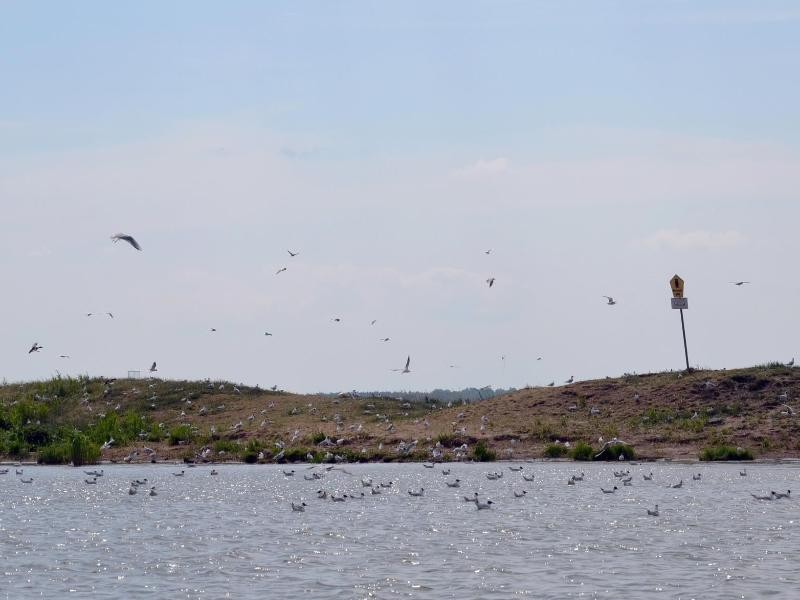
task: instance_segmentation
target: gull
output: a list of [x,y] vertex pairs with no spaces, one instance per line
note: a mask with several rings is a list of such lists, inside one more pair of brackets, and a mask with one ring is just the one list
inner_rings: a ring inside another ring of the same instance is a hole
[[157,496],[157,493],[154,486],[150,488],[149,495],[149,496],[154,497],[152,496]]
[[739,472],[740,476],[746,476],[747,474],[746,469],[743,469],[743,470]]
[[121,240],[128,242],[131,246],[137,250],[141,251],[141,248],[137,241],[130,235],[121,233],[118,233],[111,236],[111,238],[115,243]]
[[320,499],[326,499],[327,497],[327,492],[323,490],[318,490],[317,493],[317,497]]
[[484,252],[487,255],[491,254],[492,250],[493,249],[489,249]]
[[71,357],[68,355],[59,355],[59,358],[63,358],[68,359]]
[[274,274],[277,275],[287,270],[287,268],[286,267],[282,267]]
[[38,352],[39,350],[43,348],[43,346],[41,346],[37,343],[39,342],[35,342],[30,349],[28,353]]
[[286,476],[294,476],[295,472],[296,471],[292,470],[288,471],[284,470],[283,473]]
[[509,470],[513,472],[521,472],[524,468],[524,466],[514,467],[508,466]]
[[31,483],[33,482],[33,478],[31,477],[27,479],[24,478],[20,479],[20,482],[23,483]]
[[701,480],[701,474],[699,473],[696,475],[692,474],[692,479],[695,481]]
[[524,497],[527,493],[527,491],[526,490],[522,490],[521,493],[515,490],[513,491],[514,497],[519,498]]
[[617,486],[614,486],[613,489],[609,490],[607,490],[601,487],[601,491],[605,494],[609,494],[616,493],[614,492],[618,489]]
[[371,327],[372,326],[378,321],[375,319],[373,319],[370,323]]
[[291,250],[287,250],[288,254],[289,252],[290,257],[294,257],[298,255],[300,253],[298,252],[292,252]]
[[129,486],[128,494],[131,495],[136,495],[138,491],[138,488],[135,486],[131,486],[130,488]]
[[267,336],[273,336],[273,334],[269,332],[265,332],[264,335]]
[[157,365],[156,361],[154,361],[151,366],[149,370],[151,372],[156,372],[157,370]]
[[612,298],[614,297],[606,296],[602,296],[607,299],[607,305],[611,306],[616,304],[616,301]]
[[761,500],[770,501],[774,499],[775,497],[775,493],[773,490],[770,495],[766,496],[759,496],[751,493],[751,495],[754,499]]
[[682,487],[683,483],[683,482],[682,478],[678,483],[671,485],[670,487],[674,489],[678,489]]
[[490,288],[492,287],[495,281],[495,277],[491,277],[486,280],[486,282]]
[[452,482],[445,482],[447,486],[452,488],[456,488],[460,487],[460,479],[456,479]]
[[794,415],[795,414],[795,410],[793,408],[786,404],[784,404],[780,405],[786,407],[787,411],[782,411],[782,414]]
[[745,284],[749,284],[751,282],[747,281],[737,281],[733,282],[734,281],[730,282],[729,283],[736,286],[741,286]]
[[388,337],[384,338],[382,338],[378,341],[386,342],[390,341],[390,338]]
[[573,475],[572,478],[575,481],[583,481],[585,475],[582,471],[580,475],[581,476],[575,475]]
[[442,474],[445,475],[449,475],[451,471],[451,469],[449,468],[445,469],[442,469]]
[[424,488],[422,486],[418,491],[408,490],[408,494],[411,496],[418,497],[423,496],[424,492]]
[[93,479],[85,479],[85,483],[88,484],[96,484],[97,482],[96,478],[91,478]]
[[332,318],[332,321],[337,323],[341,322],[342,319],[338,317],[334,317],[336,318]]
[[477,503],[478,501],[478,492],[474,492],[474,493],[473,497],[465,496],[463,497],[465,502],[473,502]]
[[291,505],[292,511],[297,512],[304,512],[306,506],[305,501],[298,505],[291,501]]
[[564,382],[567,384],[569,384],[573,383],[574,379],[574,376],[570,376],[570,378]]
[[372,488],[371,491],[371,495],[378,495],[382,494],[381,490],[378,488]]
[[654,510],[647,509],[647,514],[650,516],[659,516],[659,511],[658,504],[656,504],[654,508]]
[[401,374],[411,373],[410,372],[410,356],[408,356],[407,359],[405,366],[403,369],[392,369],[392,371],[397,372],[401,372]]
[[554,381],[551,381],[548,385],[547,383],[547,387],[553,387],[555,385]]
[[110,312],[108,312],[104,313],[112,319],[114,318],[113,314]]
[[651,471],[649,475],[643,475],[643,479],[647,481],[651,481],[653,478],[653,474]]
[[525,474],[522,475],[522,476],[525,481],[534,481],[535,477],[535,475],[531,475],[529,476]]
[[217,329],[212,327],[211,329],[210,327],[210,332],[216,332],[217,330]]
[[791,367],[794,366],[795,362],[795,358],[793,357],[786,365],[787,367]]
[[214,469],[212,469],[210,473],[211,477],[212,476],[218,475],[218,471]]
[[774,495],[775,499],[790,498],[791,496],[791,490],[787,490],[787,492],[786,493],[774,492],[773,490],[772,494]]
[[487,502],[483,503],[476,499],[476,502],[475,500],[477,510],[480,510],[489,509],[493,503],[491,500],[487,500]]
[[567,482],[568,485],[575,485],[574,477],[570,477]]
[[175,476],[181,477],[185,475],[185,471],[183,470],[181,470],[181,471],[177,473],[173,473],[174,477]]

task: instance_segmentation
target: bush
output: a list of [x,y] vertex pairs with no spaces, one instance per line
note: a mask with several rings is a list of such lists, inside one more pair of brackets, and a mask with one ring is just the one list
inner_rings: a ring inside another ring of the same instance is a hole
[[190,442],[193,436],[193,433],[189,425],[181,425],[171,429],[169,435],[169,445],[176,445],[180,442]]
[[580,461],[589,461],[593,460],[595,452],[591,445],[584,442],[578,442],[571,452],[571,456],[573,460]]
[[753,455],[749,450],[740,448],[735,448],[731,446],[721,445],[705,448],[700,454],[700,460],[703,461],[753,460]]
[[68,464],[70,461],[70,451],[68,446],[62,443],[60,444],[52,444],[44,447],[39,450],[37,461],[40,464],[53,465]]
[[320,432],[316,432],[311,438],[311,440],[314,445],[318,444],[323,441],[327,437],[324,433]]
[[248,464],[253,464],[258,462],[258,452],[252,451],[246,451],[243,455],[243,461]]
[[548,458],[560,458],[568,454],[569,454],[569,450],[564,445],[558,444],[549,444],[544,451],[544,456]]
[[635,452],[632,446],[624,444],[612,444],[614,445],[609,445],[604,448],[599,455],[594,456],[594,460],[606,460],[604,461],[619,460],[622,456],[622,460],[633,460],[635,457]]
[[100,451],[99,446],[91,442],[87,436],[75,430],[69,444],[69,456],[71,461],[74,466],[81,466],[87,464],[96,463],[100,455]]
[[487,447],[484,441],[479,441],[476,445],[473,452],[473,456],[476,461],[481,462],[488,462],[496,460],[496,453],[488,448]]

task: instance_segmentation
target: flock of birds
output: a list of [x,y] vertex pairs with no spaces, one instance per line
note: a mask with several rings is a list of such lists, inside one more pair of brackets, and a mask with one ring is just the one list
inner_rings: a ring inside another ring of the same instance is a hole
[[[341,465],[320,465],[312,464],[304,468],[303,480],[311,482],[316,500],[329,500],[333,502],[364,501],[369,497],[403,493],[395,491],[399,484],[395,481],[377,481],[365,475],[358,477]],[[511,496],[518,501],[529,495],[522,482],[536,482],[536,474],[524,465],[507,465],[510,478],[515,478],[511,485]],[[462,479],[453,476],[453,465],[442,463],[421,463],[424,469],[441,469],[442,478],[442,489],[462,488]],[[496,502],[477,490],[459,494],[465,503],[475,504],[476,510],[489,510]],[[341,487],[359,486],[359,490],[343,492],[339,488],[331,490],[320,486],[327,476],[339,473],[352,477],[349,481],[336,483]],[[145,489],[148,496],[158,496],[156,488],[147,478],[130,480],[127,495],[137,495],[140,489]],[[791,490],[783,492],[772,490],[767,494],[749,493],[755,501],[769,501],[788,500],[792,499]],[[613,471],[613,482],[625,487],[632,487],[634,478],[629,468]],[[97,485],[105,474],[103,469],[85,470],[85,485]],[[486,480],[496,482],[504,480],[507,471],[500,469],[485,473]],[[290,507],[293,512],[305,512],[309,506],[304,499],[290,500]],[[421,498],[426,496],[426,487],[406,489],[407,496],[411,498]],[[565,481],[568,487],[585,481],[586,473],[573,474]],[[612,495],[619,491],[620,485],[598,486],[603,495]],[[654,479],[654,473],[639,473],[647,486],[660,485]],[[15,468],[15,474],[20,477],[20,483],[33,484],[33,477],[24,477],[24,468]],[[666,482],[663,486],[674,491],[685,487],[683,478],[676,482]],[[300,472],[294,469],[281,468],[284,478],[297,478]],[[648,516],[660,516],[659,505],[655,504],[654,508],[645,510]],[[698,485],[702,484],[702,473],[693,473],[690,479]],[[215,467],[208,471],[200,471],[212,477],[218,476],[219,472]],[[183,478],[186,474],[186,469],[171,472],[172,476]],[[744,469],[738,472],[740,477],[746,477],[748,472]],[[2,468],[0,475],[9,474],[9,468]],[[504,491],[497,489],[496,496]],[[190,463],[188,467],[197,466]]]
[[[138,251],[142,251],[141,245],[132,235],[124,233],[116,233],[110,237],[114,243],[121,241],[128,243],[131,247]],[[404,368],[399,368],[391,369],[391,371],[403,374],[411,373],[410,366],[410,356],[408,356]],[[29,354],[38,352],[45,347],[35,342],[28,351]],[[607,306],[615,306],[617,302],[614,297],[604,295]],[[740,281],[731,281],[730,284],[740,287],[752,283],[749,281],[742,280]],[[497,280],[493,275],[486,279],[487,287],[492,288]],[[275,273],[276,276],[287,271],[288,266],[281,266]],[[287,252],[292,259],[301,253],[287,249]],[[335,317],[331,320],[336,323],[342,323],[341,317]],[[382,342],[390,342],[390,337],[383,337],[378,340]],[[152,373],[156,371],[156,362],[154,362],[149,370]],[[574,382],[574,377],[572,376],[563,383],[568,384]],[[105,312],[104,314],[113,320],[114,317],[113,313]],[[484,254],[489,255],[493,252],[491,248],[484,251]],[[58,357],[67,359],[71,357],[66,354],[62,354]],[[265,331],[264,335],[269,337],[274,334]],[[89,312],[86,317],[92,317],[95,313]],[[555,385],[555,380],[547,385],[551,387]],[[210,332],[216,332],[217,328],[211,327]],[[372,320],[370,325],[375,325],[376,320]],[[795,362],[793,358],[789,366]],[[542,360],[542,357],[538,357],[537,361]],[[505,355],[501,358],[505,361]],[[449,367],[455,368],[454,364]]]

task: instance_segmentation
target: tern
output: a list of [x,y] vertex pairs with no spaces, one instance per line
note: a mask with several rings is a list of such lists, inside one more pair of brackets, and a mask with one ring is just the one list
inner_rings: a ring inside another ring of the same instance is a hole
[[39,350],[43,348],[43,346],[41,346],[37,343],[39,342],[35,342],[30,349],[28,353],[38,352]]
[[607,305],[611,306],[616,304],[616,301],[612,298],[614,297],[606,296],[602,296],[607,299]]
[[298,252],[292,252],[291,250],[287,250],[287,251],[290,256],[290,257],[294,257],[298,255],[300,253]]
[[736,286],[741,286],[745,284],[749,284],[751,282],[747,281],[737,281],[733,282],[734,281],[730,282],[729,283]]
[[488,499],[486,503],[483,503],[476,499],[476,502],[475,500],[477,510],[482,510],[489,509],[493,503],[493,501],[489,500]]
[[399,372],[402,374],[410,373],[410,356],[408,356],[407,359],[405,366],[403,369],[392,369],[392,371]]
[[132,247],[141,252],[141,248],[137,241],[131,235],[120,233],[118,233],[111,236],[111,238],[115,243],[121,240],[128,242]]
[[491,277],[486,280],[486,282],[490,288],[492,287],[495,281],[495,277]]
[[287,268],[286,267],[282,267],[274,274],[277,275],[287,270]]

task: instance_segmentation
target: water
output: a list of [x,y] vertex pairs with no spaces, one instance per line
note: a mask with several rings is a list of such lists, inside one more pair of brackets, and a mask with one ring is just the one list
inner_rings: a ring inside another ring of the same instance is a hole
[[[86,484],[83,469],[59,467],[24,467],[24,475],[0,474],[0,598],[51,598],[70,594],[83,598],[460,598],[798,598],[800,541],[796,499],[757,502],[749,494],[800,488],[800,465],[747,465],[747,477],[739,476],[740,465],[522,463],[525,473],[535,473],[535,482],[527,482],[506,463],[450,465],[450,476],[418,464],[370,464],[345,466],[353,474],[330,470],[321,481],[305,481],[306,465],[287,467],[233,465],[216,467],[220,475],[210,476],[211,466],[186,469],[183,478],[171,475],[184,467],[158,465],[106,467],[96,486]],[[368,496],[341,503],[316,499],[316,489],[359,496],[363,490]],[[491,509],[479,511],[462,497],[477,492],[494,502]],[[360,478],[396,483],[373,497]],[[624,468],[631,471],[634,486],[625,488],[612,472]],[[136,496],[127,494],[131,479],[149,479]],[[566,486],[568,476],[585,470],[585,481]],[[306,512],[292,512],[290,501],[307,502]],[[503,471],[503,479],[489,482],[486,472]],[[422,498],[408,496],[407,489],[426,488]],[[599,487],[620,486],[615,494],[601,494]],[[658,518],[645,514],[656,503],[661,507]],[[642,473],[654,472],[653,482],[642,481]],[[527,496],[517,499],[511,491],[525,489]],[[461,488],[444,486],[458,476]],[[155,485],[158,496],[148,497],[149,485]],[[294,468],[296,475],[287,478],[281,471]],[[668,488],[683,478],[683,489]],[[692,473],[702,473],[701,481],[692,481]]]

